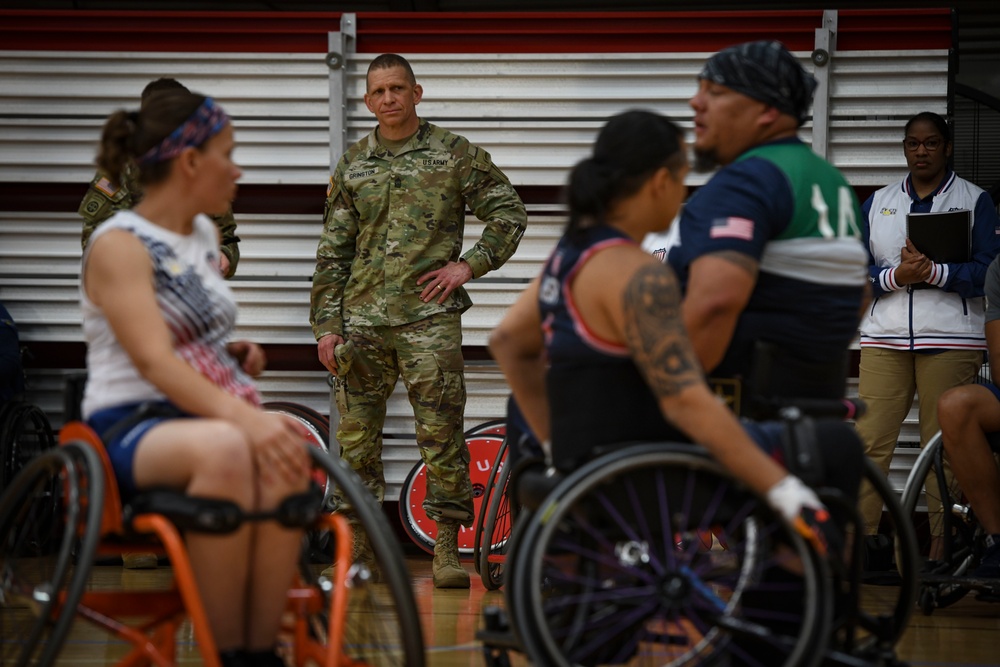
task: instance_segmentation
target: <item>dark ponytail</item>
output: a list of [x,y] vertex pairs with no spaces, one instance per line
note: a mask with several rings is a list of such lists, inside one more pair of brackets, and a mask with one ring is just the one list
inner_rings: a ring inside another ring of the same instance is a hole
[[686,165],[681,130],[669,119],[650,111],[630,110],[612,117],[601,130],[595,143],[592,155],[578,163],[571,172],[566,192],[569,215],[566,233],[572,236],[586,229],[605,224],[607,211],[621,200],[635,194],[658,169],[666,167],[675,175]]

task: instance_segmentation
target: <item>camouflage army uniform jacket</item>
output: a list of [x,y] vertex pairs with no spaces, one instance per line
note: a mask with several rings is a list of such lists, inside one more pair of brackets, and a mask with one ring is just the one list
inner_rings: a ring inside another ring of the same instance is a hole
[[[81,239],[82,247],[85,249],[93,232],[99,224],[119,210],[131,208],[141,200],[142,189],[136,180],[134,169],[128,167],[123,174],[124,183],[117,187],[103,172],[98,171],[89,186],[86,194],[79,207],[78,212],[84,219]],[[231,208],[224,214],[211,217],[220,231],[221,239],[221,251],[229,260],[229,269],[226,278],[231,277],[235,273],[240,256],[234,216]]]
[[[448,261],[466,260],[475,279],[503,265],[515,251],[526,226],[525,206],[504,174],[492,162],[489,153],[460,136],[421,120],[417,133],[394,155],[379,142],[375,131],[349,149],[340,160],[330,181],[312,289],[310,318],[316,340],[328,334],[343,335],[345,322],[359,326],[396,326],[414,322],[440,312],[466,310],[472,303],[464,287],[453,291],[443,304],[421,301],[417,279],[426,272],[442,268]],[[467,205],[485,226],[482,237],[461,257]]]

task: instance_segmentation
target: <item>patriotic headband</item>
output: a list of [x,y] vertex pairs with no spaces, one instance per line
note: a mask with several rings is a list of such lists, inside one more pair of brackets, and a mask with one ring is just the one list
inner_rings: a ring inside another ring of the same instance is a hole
[[186,147],[196,147],[200,146],[217,133],[229,122],[229,118],[223,109],[214,103],[213,98],[206,98],[193,114],[181,125],[159,143],[137,159],[138,165],[146,165],[162,162],[177,157]]

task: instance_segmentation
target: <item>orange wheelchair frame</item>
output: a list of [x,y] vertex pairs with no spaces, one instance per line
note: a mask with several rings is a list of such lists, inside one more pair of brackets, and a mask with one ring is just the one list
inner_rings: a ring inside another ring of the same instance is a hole
[[[177,664],[177,635],[189,618],[201,657],[206,667],[220,667],[218,652],[180,530],[198,530],[182,519],[180,527],[154,504],[124,507],[108,455],[99,437],[83,422],[70,422],[61,429],[58,448],[40,456],[0,498],[0,580],[0,664],[46,667],[55,662],[73,619],[84,619],[130,645],[116,667],[171,666]],[[399,545],[374,498],[347,466],[318,447],[308,447],[317,471],[325,472],[329,485],[337,485],[354,509],[352,517],[310,506],[302,515],[311,532],[327,531],[331,537],[334,575],[316,577],[306,561],[290,583],[279,638],[287,665],[321,667],[375,665],[424,665],[424,647],[410,581]],[[154,590],[103,590],[88,583],[93,558],[119,557],[128,551],[152,552],[170,559],[171,575],[168,587]],[[386,584],[376,589],[366,565],[352,562],[353,520],[365,528]],[[53,524],[54,528],[34,530],[30,524],[38,517]],[[228,525],[278,516],[242,515]],[[45,540],[62,536],[56,548]],[[211,512],[213,507],[208,500],[204,512]]]

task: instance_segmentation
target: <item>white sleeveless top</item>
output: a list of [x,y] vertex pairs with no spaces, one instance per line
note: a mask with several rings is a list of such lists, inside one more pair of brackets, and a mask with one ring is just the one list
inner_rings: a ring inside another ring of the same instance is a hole
[[84,272],[90,249],[100,237],[113,229],[124,229],[134,234],[148,250],[153,266],[154,287],[160,311],[170,331],[175,353],[220,388],[255,405],[262,402],[252,379],[243,372],[238,363],[225,349],[235,324],[237,310],[232,291],[218,271],[218,244],[216,228],[209,218],[200,214],[195,218],[193,232],[188,235],[177,234],[153,224],[132,211],[119,211],[96,229],[82,258],[80,294],[87,354],[88,376],[82,406],[84,420],[102,409],[151,400],[167,400],[164,395],[140,375],[125,351],[119,344],[102,311],[88,299],[83,281]]

